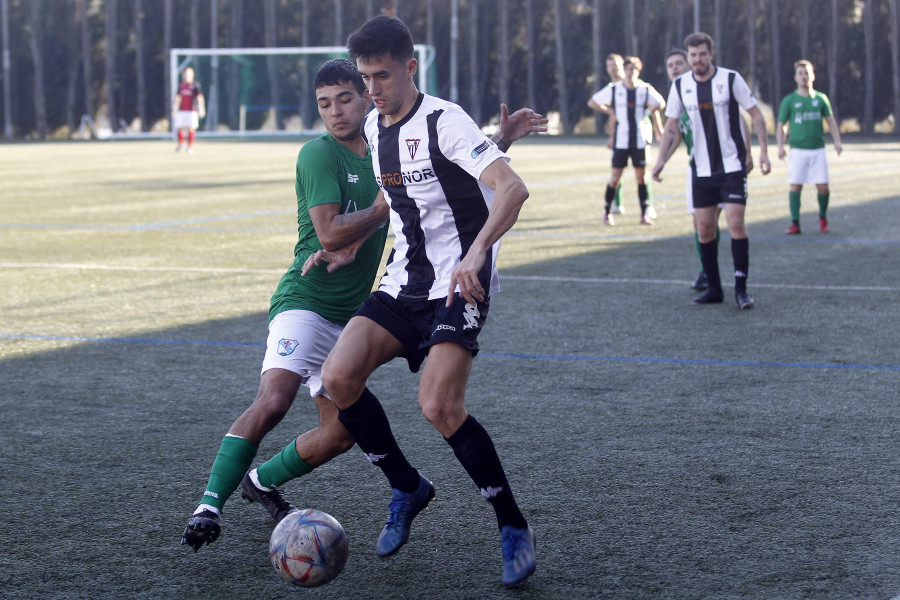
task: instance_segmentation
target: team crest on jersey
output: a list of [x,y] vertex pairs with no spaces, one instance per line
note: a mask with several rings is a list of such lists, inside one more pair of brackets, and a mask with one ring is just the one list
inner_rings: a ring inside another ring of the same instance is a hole
[[817,99],[813,99],[812,101],[812,105],[815,107],[817,107],[819,103]]
[[420,139],[405,139],[406,143],[410,156],[411,160],[414,160],[420,141]]
[[720,94],[722,93],[724,88],[724,84],[717,84],[716,87],[718,91]]
[[278,354],[282,356],[287,356],[293,353],[298,345],[299,344],[298,340],[295,340],[283,338],[278,342]]

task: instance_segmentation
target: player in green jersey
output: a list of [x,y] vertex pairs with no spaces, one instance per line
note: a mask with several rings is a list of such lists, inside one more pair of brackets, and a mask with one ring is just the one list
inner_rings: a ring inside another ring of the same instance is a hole
[[791,150],[788,158],[790,191],[789,198],[792,223],[785,234],[793,235],[802,233],[799,225],[802,186],[806,183],[813,183],[817,186],[819,211],[819,226],[822,233],[828,233],[827,209],[830,197],[828,169],[825,147],[823,121],[827,121],[836,153],[840,155],[842,148],[840,134],[827,96],[813,88],[815,78],[813,64],[806,60],[799,60],[794,65],[797,90],[784,98],[780,106],[776,131],[779,158],[783,160],[786,154],[784,148],[786,130],[789,130]]
[[[344,58],[326,62],[315,75],[314,86],[319,114],[328,133],[305,144],[298,154],[295,183],[299,240],[295,246],[293,263],[280,281],[271,299],[269,331],[259,390],[254,401],[233,424],[222,441],[201,500],[185,528],[181,542],[197,550],[219,538],[221,514],[225,502],[240,485],[243,498],[261,503],[277,521],[294,509],[274,486],[305,474],[351,448],[355,443],[337,417],[337,410],[321,383],[321,367],[343,328],[372,290],[386,240],[388,209],[376,181],[368,148],[361,135],[361,125],[371,100],[356,65]],[[319,426],[291,441],[279,454],[257,468],[248,472],[262,440],[285,416],[301,386],[308,387],[319,412]],[[546,119],[527,108],[510,115],[502,104],[500,133],[492,139],[502,148],[533,131],[546,131]],[[310,257],[326,254],[329,264],[314,265]]]

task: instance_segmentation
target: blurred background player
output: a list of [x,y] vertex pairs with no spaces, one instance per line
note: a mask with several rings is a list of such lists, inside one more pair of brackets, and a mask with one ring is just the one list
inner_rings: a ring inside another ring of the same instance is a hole
[[[638,78],[642,68],[642,61],[637,57],[628,56],[624,60],[624,79],[605,88],[592,96],[589,106],[609,111],[612,130],[609,145],[613,151],[611,176],[606,190],[604,224],[614,225],[615,221],[611,214],[611,208],[620,184],[622,173],[630,157],[635,173],[641,210],[640,224],[650,225],[654,222],[647,212],[649,193],[644,176],[647,159],[646,147],[648,143],[641,124],[645,118],[665,107],[665,100],[653,87]],[[658,135],[662,134],[658,115],[652,121]]]
[[181,150],[185,143],[185,133],[187,133],[187,144],[186,153],[191,154],[196,131],[199,126],[199,120],[205,117],[205,100],[199,83],[194,81],[194,71],[192,67],[186,67],[182,73],[182,79],[176,94],[173,106],[173,128],[177,130],[178,142],[176,152]]
[[[606,58],[606,69],[611,81],[605,87],[594,94],[588,101],[588,106],[592,109],[607,115],[611,114],[609,107],[607,105],[598,103],[595,99],[602,92],[613,86],[616,82],[621,81],[624,77],[624,59],[622,55],[615,53],[610,53]],[[621,182],[616,191],[616,195],[615,202],[610,213],[615,214],[624,213],[624,209],[621,205]],[[614,124],[608,120],[608,125],[611,139],[614,132]]]
[[731,245],[735,277],[735,299],[740,309],[753,309],[754,301],[747,291],[747,281],[749,269],[749,244],[744,218],[747,199],[747,147],[741,127],[739,107],[743,107],[750,115],[760,146],[760,170],[765,176],[771,169],[767,153],[767,135],[765,121],[753,93],[738,72],[713,65],[714,47],[712,37],[698,31],[685,38],[691,72],[682,75],[674,80],[670,89],[666,112],[667,119],[659,156],[652,174],[657,181],[662,181],[660,174],[676,146],[680,119],[685,112],[690,117],[694,143],[691,155],[693,205],[696,212],[703,268],[707,275],[709,286],[705,292],[692,301],[696,304],[722,303],[724,298],[718,265],[718,256],[715,232],[719,204],[724,202],[726,218],[732,238]]
[[828,233],[827,209],[830,196],[828,167],[825,146],[823,120],[827,121],[837,155],[841,155],[842,147],[840,133],[833,115],[828,96],[812,88],[815,78],[813,64],[806,60],[800,60],[795,63],[794,79],[797,84],[797,90],[786,96],[781,103],[778,115],[776,131],[779,159],[785,159],[784,141],[787,129],[791,148],[788,158],[789,201],[792,223],[785,233],[789,235],[800,234],[800,211],[802,186],[806,183],[816,184],[819,210],[819,227],[821,233]]

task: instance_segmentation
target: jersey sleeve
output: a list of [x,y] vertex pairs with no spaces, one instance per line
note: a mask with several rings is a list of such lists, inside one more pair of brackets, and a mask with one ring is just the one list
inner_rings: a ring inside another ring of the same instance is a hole
[[440,119],[438,127],[439,145],[441,151],[447,159],[456,164],[475,178],[479,179],[483,171],[491,164],[498,159],[510,160],[494,143],[490,141],[469,116],[460,109],[446,111]]
[[669,91],[665,112],[666,117],[676,119],[680,119],[684,112],[684,108],[677,90],[675,81],[673,81]]
[[326,204],[341,204],[342,194],[338,178],[339,172],[339,165],[332,149],[326,141],[321,139],[316,139],[306,143],[301,149],[297,159],[295,188],[298,200],[305,198],[307,207]]
[[827,118],[832,116],[832,109],[829,98],[824,94],[820,94],[819,98],[822,103],[821,113],[823,117]]
[[591,98],[595,103],[602,106],[605,105],[609,105],[612,101],[612,86],[613,85],[609,84],[593,94]]
[[735,76],[733,84],[732,91],[734,98],[745,110],[749,110],[757,105],[757,100],[744,79],[739,73],[735,72]]
[[780,123],[787,123],[790,119],[790,101],[791,95],[787,95],[782,101],[778,113],[777,121]]
[[648,105],[652,108],[657,108],[663,106],[664,100],[660,93],[652,86],[648,84]]

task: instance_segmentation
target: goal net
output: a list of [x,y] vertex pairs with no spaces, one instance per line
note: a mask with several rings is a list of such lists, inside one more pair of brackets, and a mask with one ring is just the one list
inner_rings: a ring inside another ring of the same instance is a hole
[[[324,62],[334,58],[349,57],[344,46],[314,47],[189,49],[179,48],[171,50],[170,82],[173,95],[177,91],[182,71],[189,66],[195,70],[195,81],[200,83],[206,102],[206,117],[201,120],[198,135],[250,136],[257,135],[318,135],[325,131],[319,119],[312,84],[315,73]],[[433,93],[437,89],[433,47],[420,44],[415,46],[415,56],[418,62],[417,86],[422,92]]]

